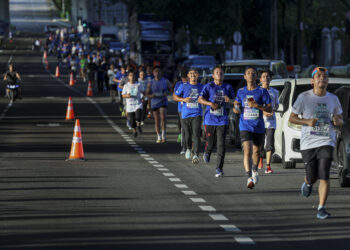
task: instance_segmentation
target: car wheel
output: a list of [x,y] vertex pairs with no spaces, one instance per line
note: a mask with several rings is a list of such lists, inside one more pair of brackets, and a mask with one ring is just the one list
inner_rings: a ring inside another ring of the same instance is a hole
[[294,161],[286,161],[285,158],[285,142],[284,135],[282,135],[282,166],[284,169],[288,169],[295,168],[296,166],[296,162]]
[[339,185],[342,187],[349,187],[350,185],[350,180],[347,176],[349,172],[349,164],[346,150],[343,142],[341,142],[338,148],[337,154],[338,164],[338,165],[342,166],[339,169]]
[[281,163],[282,161],[282,160],[277,154],[273,154],[272,157],[271,162],[274,163]]

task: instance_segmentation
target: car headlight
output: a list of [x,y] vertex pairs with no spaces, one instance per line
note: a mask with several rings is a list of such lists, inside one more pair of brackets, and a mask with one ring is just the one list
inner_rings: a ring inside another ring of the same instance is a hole
[[295,124],[290,122],[289,120],[288,122],[288,127],[298,131],[301,131],[302,125]]

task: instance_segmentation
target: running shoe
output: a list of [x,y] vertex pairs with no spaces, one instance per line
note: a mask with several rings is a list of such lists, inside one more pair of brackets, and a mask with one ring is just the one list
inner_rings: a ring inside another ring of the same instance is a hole
[[308,183],[304,182],[301,187],[301,192],[302,196],[306,197],[306,198],[310,196],[312,192],[312,185],[310,184],[306,184]]
[[257,171],[253,171],[252,173],[252,177],[254,184],[254,185],[258,184],[259,180],[259,176]]
[[139,133],[142,134],[143,131],[142,130],[141,126],[138,126],[137,128]]
[[205,163],[209,163],[210,161],[210,155],[209,154],[205,152],[203,155],[203,160]]
[[181,134],[179,134],[177,139],[177,143],[181,143]]
[[187,149],[185,154],[185,158],[188,159],[192,158],[191,157],[191,150],[189,149]]
[[161,143],[161,139],[159,137],[156,141],[156,143]]
[[121,116],[124,117],[126,116],[125,112],[123,111],[122,110]]
[[249,189],[253,189],[255,185],[252,177],[249,177],[247,181],[247,188]]
[[258,166],[259,169],[263,169],[263,158],[260,158]]
[[192,163],[194,164],[198,164],[199,162],[199,157],[196,155],[194,155],[192,159]]
[[180,153],[180,155],[182,155],[186,153],[186,149],[184,148],[183,148]]
[[162,143],[165,143],[166,141],[165,137],[164,139],[163,137],[161,140]]
[[265,174],[272,174],[273,172],[273,171],[270,166],[266,166],[268,167],[265,169]]
[[321,220],[326,219],[332,216],[331,215],[331,214],[327,212],[325,208],[324,207],[319,209],[318,208],[317,214],[317,218],[319,219],[323,219]]
[[215,177],[224,177],[224,173],[222,169],[218,168],[217,167]]

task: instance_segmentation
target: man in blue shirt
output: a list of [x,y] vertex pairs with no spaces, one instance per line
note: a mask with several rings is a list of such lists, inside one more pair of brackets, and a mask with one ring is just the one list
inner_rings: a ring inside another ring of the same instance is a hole
[[121,113],[122,111],[122,116],[124,116],[125,116],[125,114],[123,115],[124,111],[124,106],[122,94],[122,90],[123,90],[120,85],[121,85],[122,80],[127,77],[126,68],[125,64],[120,67],[120,71],[117,72],[113,81],[117,83],[118,85],[117,90],[118,88],[118,95],[120,100],[119,107]]
[[[178,139],[178,143],[181,142],[182,149],[180,153],[181,154],[185,154],[186,152],[185,133],[184,129],[183,128],[183,124],[181,112],[182,112],[182,102],[178,102],[178,126],[179,132]],[[173,94],[173,98],[175,101],[175,93],[179,87],[183,84],[187,84],[188,79],[186,74],[185,69],[182,69],[181,76],[181,81],[178,81],[175,85]]]
[[217,148],[217,160],[216,177],[223,177],[224,174],[223,169],[225,154],[225,140],[228,123],[228,104],[233,103],[234,95],[234,91],[231,85],[223,83],[224,73],[220,65],[213,68],[213,76],[214,81],[205,85],[198,100],[199,103],[207,106],[205,112],[204,119],[205,131],[207,139],[205,147],[205,152],[203,156],[204,163],[209,163],[211,153],[216,144]]
[[[196,69],[189,69],[188,75],[189,83],[181,84],[176,91],[174,96],[174,100],[179,102],[183,102],[181,112],[182,124],[185,131],[185,137],[186,151],[185,155],[186,159],[190,159],[191,155],[191,148],[193,151],[192,164],[199,164],[199,148],[201,132],[202,116],[202,109],[201,104],[198,103],[198,98],[204,86],[198,82],[198,78],[199,74]],[[194,140],[194,144],[192,148],[192,136]]]
[[[259,180],[257,169],[259,159],[260,149],[264,144],[265,124],[264,126],[263,112],[272,112],[271,104],[271,100],[267,90],[256,85],[257,75],[256,69],[250,67],[245,70],[244,77],[247,82],[247,86],[239,89],[236,96],[235,105],[233,110],[236,114],[240,114],[240,123],[239,125],[241,141],[243,145],[244,155],[243,163],[248,177],[247,187],[252,190]],[[253,146],[251,151],[251,142]]]

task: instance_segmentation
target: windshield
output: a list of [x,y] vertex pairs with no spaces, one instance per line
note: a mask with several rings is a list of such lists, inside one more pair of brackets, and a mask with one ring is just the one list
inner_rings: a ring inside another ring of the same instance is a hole
[[102,35],[103,42],[104,41],[118,41],[117,36],[114,34],[106,34]]
[[[293,95],[292,105],[294,105],[294,103],[296,100],[299,94],[305,91],[312,89],[311,85],[296,85],[296,87],[295,91]],[[329,84],[327,88],[327,91],[332,93],[337,89],[340,87],[344,86],[343,84],[331,83],[333,84]]]
[[171,41],[143,41],[142,44],[142,51],[146,54],[167,54],[171,53],[172,50]]
[[244,74],[246,68],[251,67],[255,68],[257,70],[270,67],[268,66],[270,65],[234,65],[230,66],[224,66],[224,73],[237,73]]

